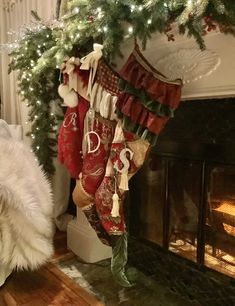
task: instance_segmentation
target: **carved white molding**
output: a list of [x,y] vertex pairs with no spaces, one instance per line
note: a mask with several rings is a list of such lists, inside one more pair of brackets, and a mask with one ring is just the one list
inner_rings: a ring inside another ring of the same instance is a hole
[[158,59],[155,65],[159,71],[171,79],[175,79],[180,78],[183,80],[183,83],[189,83],[201,79],[201,78],[209,75],[218,68],[221,62],[220,57],[214,52],[210,50],[201,51],[201,50],[194,48],[182,48],[177,50]]
[[215,86],[201,87],[197,90],[195,91],[191,90],[186,92],[184,92],[184,87],[181,99],[182,100],[189,100],[202,99],[219,98],[223,99],[221,98],[235,97],[235,84],[233,85]]

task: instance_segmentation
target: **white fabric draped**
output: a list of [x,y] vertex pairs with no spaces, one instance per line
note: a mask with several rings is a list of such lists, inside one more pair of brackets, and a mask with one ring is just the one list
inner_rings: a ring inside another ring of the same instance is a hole
[[[34,20],[31,14],[31,10],[35,10],[43,20],[51,20],[55,18],[56,10],[56,4],[57,0],[0,0],[0,44],[4,44],[9,42],[13,43],[16,38],[17,40],[17,35],[9,35],[9,33],[19,33],[20,28],[31,23]],[[25,121],[27,121],[27,109],[24,102],[23,104],[17,92],[17,79],[15,71],[8,76],[8,65],[10,60],[8,55],[0,52],[0,76],[1,110],[1,115],[4,120],[11,124],[22,124],[25,131],[27,131],[27,127],[25,125]]]
[[[31,10],[35,10],[41,19],[47,21],[55,19],[56,15],[56,10],[57,0],[0,0],[0,44],[13,43],[16,38],[17,40],[17,35],[10,35],[7,33],[19,33],[20,29],[34,21],[35,21],[31,14]],[[24,136],[29,129],[29,125],[26,124],[27,120],[28,109],[25,102],[22,102],[20,97],[17,93],[17,74],[15,71],[8,75],[8,66],[10,59],[7,53],[0,53],[0,95],[1,99],[0,118],[4,119],[9,124],[17,124],[22,126],[23,128],[24,141],[29,142],[29,139]],[[69,194],[70,179],[68,174],[64,167],[58,163],[57,159],[55,157],[54,162],[56,172],[52,180],[52,185],[54,200],[54,217],[57,227],[62,230],[66,230],[67,223],[73,217],[66,214],[65,213],[67,209]],[[63,0],[63,6],[65,5],[67,0]]]

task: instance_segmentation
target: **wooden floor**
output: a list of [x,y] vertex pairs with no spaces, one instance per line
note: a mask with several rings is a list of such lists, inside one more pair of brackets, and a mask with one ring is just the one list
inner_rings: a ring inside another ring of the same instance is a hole
[[32,272],[22,272],[14,273],[9,277],[4,286],[0,288],[0,306],[92,306],[104,306],[104,305],[69,278],[53,264],[64,259],[70,258],[74,256],[66,247],[66,233],[58,232],[55,237],[55,254],[50,263],[42,267],[40,270]]

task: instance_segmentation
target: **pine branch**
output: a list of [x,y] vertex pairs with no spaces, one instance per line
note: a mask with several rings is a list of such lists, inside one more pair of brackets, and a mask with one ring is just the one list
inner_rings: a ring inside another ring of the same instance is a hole
[[34,18],[36,21],[41,21],[41,20],[36,11],[32,10],[31,9],[31,14]]
[[52,38],[52,30],[46,27],[42,27],[41,30],[36,32],[28,31],[24,37],[24,39],[19,42],[19,47],[11,53],[12,59],[9,66],[9,72],[15,70],[19,70],[18,79],[19,83],[18,84],[19,93],[29,108],[28,117],[28,121],[31,122],[31,129],[28,134],[32,139],[32,148],[41,164],[48,175],[54,174],[53,156],[56,156],[56,132],[55,127],[58,126],[58,121],[56,117],[51,115],[50,105],[52,100],[60,102],[57,90],[59,84],[58,77],[58,71],[55,67],[51,68],[50,65],[43,69],[43,74],[40,70],[35,73],[34,68],[37,62],[40,61],[42,53],[51,50],[55,43],[55,42]]
[[[173,40],[169,31],[173,22],[177,24],[179,34],[194,37],[200,49],[205,49],[204,34],[208,31],[219,29],[223,33],[235,36],[235,1],[229,0],[199,0],[195,1],[181,0],[99,0],[69,0],[68,5],[68,11],[62,19],[64,23],[63,28],[59,27],[50,28],[46,25],[36,31],[28,28],[24,36],[19,42],[18,46],[11,54],[12,59],[9,65],[9,71],[18,70],[19,92],[29,107],[29,120],[32,124],[31,136],[33,141],[33,148],[40,162],[49,174],[53,172],[53,166],[52,157],[55,153],[56,135],[59,117],[51,115],[50,104],[54,101],[60,101],[57,93],[58,81],[58,70],[56,66],[61,64],[66,57],[70,57],[79,52],[79,56],[83,56],[92,50],[92,43],[98,42],[104,45],[104,55],[111,60],[116,56],[121,54],[120,49],[123,42],[128,39],[139,38],[144,48],[153,33],[165,33],[169,39]],[[37,13],[32,11],[33,16],[39,25],[43,24]],[[56,3],[60,5],[60,0]]]

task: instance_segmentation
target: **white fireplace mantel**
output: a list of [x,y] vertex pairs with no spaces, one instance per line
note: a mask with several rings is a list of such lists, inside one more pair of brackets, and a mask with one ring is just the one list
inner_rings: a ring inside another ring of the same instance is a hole
[[[222,98],[235,96],[235,38],[230,35],[226,35],[219,32],[213,32],[208,34],[204,37],[206,45],[206,52],[201,52],[194,39],[186,36],[175,35],[175,41],[168,42],[166,36],[158,34],[153,35],[151,40],[148,42],[146,50],[142,51],[147,60],[157,69],[168,77],[173,74],[175,68],[180,73],[181,68],[186,71],[186,79],[190,82],[183,85],[182,100],[213,98]],[[117,59],[117,70],[123,65],[133,48],[133,40],[128,40],[123,44],[122,51],[125,57]]]

